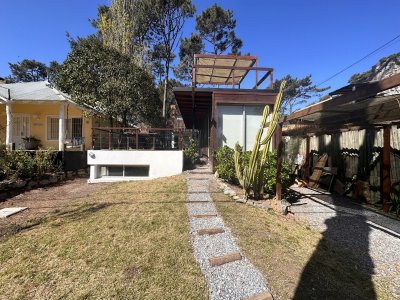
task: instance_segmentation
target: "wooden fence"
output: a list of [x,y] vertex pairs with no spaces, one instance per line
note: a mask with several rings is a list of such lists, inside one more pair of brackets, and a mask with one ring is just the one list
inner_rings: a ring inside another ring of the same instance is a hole
[[[311,169],[318,159],[319,155],[326,153],[330,156],[327,165],[338,168],[338,178],[343,182],[348,182],[355,174],[359,180],[368,181],[370,188],[367,198],[369,202],[376,203],[380,201],[382,188],[382,173],[383,143],[383,129],[378,130],[370,129],[362,129],[364,130],[340,132],[328,135],[312,136],[309,143],[311,165]],[[390,171],[391,183],[395,184],[400,182],[400,128],[397,126],[392,126],[390,132],[391,153],[390,154]],[[292,163],[298,153],[306,157],[306,138],[292,137],[285,137],[285,162]]]

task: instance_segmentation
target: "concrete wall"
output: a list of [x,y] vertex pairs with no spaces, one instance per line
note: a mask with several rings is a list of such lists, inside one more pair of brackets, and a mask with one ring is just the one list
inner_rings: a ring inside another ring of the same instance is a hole
[[[105,150],[88,150],[87,162],[90,167],[90,183],[103,182],[133,180],[144,180],[180,174],[183,169],[183,151],[153,151]],[[100,166],[149,166],[149,177],[127,177],[113,176],[101,177],[100,170]]]

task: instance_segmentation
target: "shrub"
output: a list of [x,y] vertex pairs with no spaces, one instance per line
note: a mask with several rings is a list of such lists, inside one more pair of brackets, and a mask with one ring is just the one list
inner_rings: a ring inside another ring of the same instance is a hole
[[183,152],[184,158],[184,162],[185,168],[189,168],[193,167],[194,164],[196,164],[199,158],[198,153],[198,145],[197,141],[190,137],[189,142],[187,145],[185,145]]
[[225,145],[217,150],[216,157],[218,164],[216,169],[220,178],[233,183],[237,183],[238,181],[235,174],[235,166],[234,159],[233,154],[234,156],[234,150]]
[[390,207],[390,211],[395,213],[398,217],[400,214],[400,183],[397,183],[399,184],[393,186],[390,195],[391,201]]
[[[267,192],[271,193],[275,193],[276,187],[276,181],[277,167],[276,169],[277,161],[277,154],[275,151],[267,153],[267,164],[264,170],[265,185],[264,187]],[[286,163],[282,163],[281,174],[282,189],[284,190],[288,188],[291,184],[291,180],[290,173],[291,172],[290,165]]]

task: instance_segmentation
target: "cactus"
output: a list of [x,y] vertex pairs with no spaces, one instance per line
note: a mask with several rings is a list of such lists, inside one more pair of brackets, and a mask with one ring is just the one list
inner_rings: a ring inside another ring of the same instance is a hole
[[[266,133],[265,138],[262,138],[269,113],[269,107],[267,104],[263,110],[263,114],[259,129],[258,129],[255,142],[250,156],[249,165],[245,168],[242,169],[240,162],[242,151],[241,147],[237,143],[235,146],[234,158],[236,175],[245,192],[246,198],[251,196],[256,199],[262,198],[264,187],[264,169],[266,164],[267,154],[269,150],[272,137],[277,127],[280,116],[279,111],[281,107],[283,92],[287,81],[283,81],[275,103],[270,122],[269,121]],[[260,151],[261,146],[262,146],[262,150]]]

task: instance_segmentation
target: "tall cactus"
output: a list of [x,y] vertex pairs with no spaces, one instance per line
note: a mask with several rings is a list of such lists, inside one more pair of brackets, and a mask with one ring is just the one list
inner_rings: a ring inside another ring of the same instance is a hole
[[[286,80],[281,83],[280,89],[275,102],[271,118],[268,125],[265,137],[262,138],[269,113],[269,107],[267,104],[263,110],[263,114],[259,129],[258,129],[255,142],[250,156],[249,165],[245,168],[242,169],[240,162],[242,154],[241,148],[237,143],[235,147],[234,158],[236,175],[245,192],[246,198],[252,195],[256,199],[263,197],[264,183],[264,175],[263,175],[266,163],[267,155],[269,150],[272,137],[277,127],[279,121],[280,115],[279,111],[281,106],[283,93],[286,84]],[[259,150],[262,145],[262,151]]]

